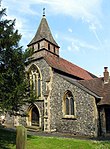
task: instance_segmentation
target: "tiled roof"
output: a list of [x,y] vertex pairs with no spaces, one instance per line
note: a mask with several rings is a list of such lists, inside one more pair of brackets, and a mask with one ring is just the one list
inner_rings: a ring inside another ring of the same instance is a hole
[[74,76],[80,79],[83,79],[88,80],[93,78],[95,77],[97,77],[87,71],[70,62],[60,57],[55,56],[53,55],[54,56],[47,54],[49,55],[44,57],[48,64],[55,69],[59,70],[66,73]]
[[78,82],[93,92],[99,96],[103,97],[102,96],[102,85],[103,83],[102,78],[94,78],[96,79],[86,80],[82,80]]
[[[79,78],[78,84],[79,83],[86,88],[92,92],[99,97],[101,97],[101,99],[99,103],[97,104],[100,105],[110,105],[110,80],[109,83],[104,84],[104,78],[98,78],[92,74],[76,65],[60,57],[48,54],[48,55],[44,57],[44,58],[51,67],[53,68],[61,71],[76,77]],[[81,79],[83,80],[80,80]]]
[[98,104],[99,105],[105,105],[109,104],[110,106],[110,82],[105,84],[104,83],[104,82],[103,78],[94,78],[96,79],[86,80],[79,81],[80,85],[81,84],[85,87],[87,88],[94,93],[101,97],[102,97],[102,98]]
[[98,99],[102,98],[101,97],[91,91],[79,83],[79,81],[73,78],[71,78],[68,76],[66,76],[62,74],[58,74],[58,75],[66,80],[72,84],[73,84],[79,88],[85,91],[91,95],[92,95]]
[[42,17],[42,19],[39,26],[37,31],[34,37],[30,43],[29,42],[28,46],[33,44],[43,39],[46,39],[47,40],[58,47],[59,47],[55,40],[54,39],[52,35],[47,21],[45,17]]

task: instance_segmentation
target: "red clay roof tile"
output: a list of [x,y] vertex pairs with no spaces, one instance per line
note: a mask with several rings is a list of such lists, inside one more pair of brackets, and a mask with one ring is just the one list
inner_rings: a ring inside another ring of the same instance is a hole
[[86,80],[78,81],[79,83],[83,85],[83,86],[87,88],[94,93],[101,97],[102,97],[102,98],[98,104],[99,105],[108,105],[106,104],[110,105],[110,82],[106,84],[104,84],[104,82],[103,78],[95,78],[97,79]]
[[93,78],[95,77],[97,77],[87,71],[74,64],[73,64],[70,62],[69,62],[66,60],[60,57],[54,56],[55,55],[51,56],[53,55],[49,55],[44,57],[48,64],[55,69],[59,70],[66,73],[74,76],[78,78],[88,80]]

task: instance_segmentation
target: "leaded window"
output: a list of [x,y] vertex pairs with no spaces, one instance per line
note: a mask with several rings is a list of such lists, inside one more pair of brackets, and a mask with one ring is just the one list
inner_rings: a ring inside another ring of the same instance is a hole
[[28,73],[29,85],[30,90],[32,90],[35,94],[37,97],[41,96],[41,78],[40,73],[38,69],[35,65],[32,65],[30,68]]
[[69,91],[67,91],[64,96],[64,114],[67,115],[74,115],[74,99],[72,93]]

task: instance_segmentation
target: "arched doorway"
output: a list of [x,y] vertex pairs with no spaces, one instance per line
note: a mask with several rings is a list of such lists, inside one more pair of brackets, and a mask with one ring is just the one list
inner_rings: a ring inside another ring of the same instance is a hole
[[30,126],[40,126],[40,119],[39,108],[38,110],[37,106],[33,105],[31,105],[28,110],[28,114],[27,125]]
[[35,106],[33,106],[31,112],[31,125],[34,126],[39,126],[39,112],[37,107]]

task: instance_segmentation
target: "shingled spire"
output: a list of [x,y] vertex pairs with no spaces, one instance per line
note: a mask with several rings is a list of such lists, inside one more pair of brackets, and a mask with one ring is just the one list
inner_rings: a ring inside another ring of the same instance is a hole
[[41,20],[40,24],[36,33],[34,37],[30,43],[29,42],[28,47],[34,47],[35,51],[37,51],[43,49],[50,51],[50,52],[55,54],[58,55],[59,55],[59,47],[57,43],[56,42],[53,37],[47,21],[44,13],[44,9],[43,12],[43,16]]

